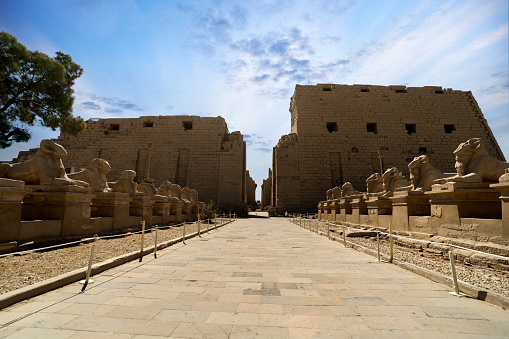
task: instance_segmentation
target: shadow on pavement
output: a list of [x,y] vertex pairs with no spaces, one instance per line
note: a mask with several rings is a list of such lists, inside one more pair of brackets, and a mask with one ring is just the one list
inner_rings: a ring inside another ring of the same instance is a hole
[[269,218],[268,213],[266,212],[251,212],[248,214],[248,218]]

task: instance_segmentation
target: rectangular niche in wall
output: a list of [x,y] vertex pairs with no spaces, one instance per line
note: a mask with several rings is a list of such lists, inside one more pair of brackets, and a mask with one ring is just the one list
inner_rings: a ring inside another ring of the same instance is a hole
[[335,132],[333,131],[338,131],[338,123],[336,122],[327,122],[327,129],[329,132],[330,133]]
[[416,133],[416,124],[405,124],[405,129],[406,127],[407,133],[408,135],[412,135],[412,134]]
[[446,134],[449,134],[454,133],[452,132],[456,130],[455,128],[455,125],[453,124],[444,124],[444,129]]
[[367,126],[367,132],[370,132],[376,134],[378,133],[377,128],[377,123],[367,123],[366,128]]

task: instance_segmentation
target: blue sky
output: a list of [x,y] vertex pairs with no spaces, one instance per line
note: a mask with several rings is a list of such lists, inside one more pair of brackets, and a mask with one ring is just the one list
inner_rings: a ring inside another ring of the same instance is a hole
[[[240,130],[247,141],[247,167],[258,186],[257,198],[259,199],[261,184],[271,165],[271,151],[281,136],[290,132],[289,104],[295,85],[325,83],[424,86],[434,85],[473,92],[506,157],[509,157],[508,0],[437,1],[356,0],[348,1],[269,1],[190,1],[14,0],[0,0],[0,29],[13,35],[29,49],[38,50],[52,56],[57,50],[68,54],[84,68],[84,74],[76,83],[75,114],[84,118],[135,117],[146,115],[180,115],[221,116],[225,118],[231,131]],[[9,160],[21,150],[37,147],[41,139],[58,137],[59,132],[33,127],[33,140],[0,151],[0,160]]]

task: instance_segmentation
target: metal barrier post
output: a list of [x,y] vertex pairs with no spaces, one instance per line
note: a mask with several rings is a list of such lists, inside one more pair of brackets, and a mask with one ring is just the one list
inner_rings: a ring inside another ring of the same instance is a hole
[[379,238],[380,232],[377,232],[377,258],[379,262],[380,260],[380,236]]
[[158,225],[155,225],[155,237],[154,254],[154,258],[157,258],[157,246],[158,230]]
[[299,216],[299,226],[302,227],[302,218],[303,217]]
[[186,232],[185,225],[186,227],[186,222],[184,222],[183,225],[183,232],[182,241],[185,245],[185,238]]
[[344,247],[347,247],[346,242],[346,229],[344,225],[343,228],[343,237]]
[[326,223],[327,227],[327,236],[330,241],[330,224],[328,223]]
[[144,239],[145,225],[145,221],[143,220],[141,221],[142,229],[141,237],[140,252],[141,256],[140,257],[139,262],[142,262],[144,245]]
[[392,234],[392,223],[389,223],[389,236],[390,248],[390,252],[389,263],[392,263],[393,261],[394,250],[393,247],[394,244]]
[[94,257],[95,248],[96,244],[96,239],[99,237],[96,235],[98,234],[94,235],[94,241],[92,245],[91,253],[89,261],[88,268],[86,274],[86,279],[82,281],[79,282],[83,284],[83,286],[81,292],[84,292],[89,282],[92,283],[93,281],[94,280],[90,279],[92,265]]
[[214,219],[214,229],[218,228],[217,227],[217,214],[215,214]]
[[450,293],[458,296],[460,295],[455,266],[455,262],[454,258],[452,245],[450,245],[449,254],[449,258],[451,265],[452,276],[453,280],[454,288],[454,293]]
[[198,216],[198,236],[201,237],[200,222],[200,214],[196,215]]

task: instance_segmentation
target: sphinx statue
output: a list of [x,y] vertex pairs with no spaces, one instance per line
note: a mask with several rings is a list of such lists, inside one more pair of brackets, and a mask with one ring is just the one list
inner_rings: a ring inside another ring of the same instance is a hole
[[137,190],[137,184],[133,181],[136,176],[136,172],[132,170],[125,170],[117,181],[113,182],[108,182],[109,186],[113,192],[127,193],[131,196],[138,195],[145,195]]
[[384,192],[383,197],[388,197],[392,196],[394,191],[398,190],[402,191],[403,190],[411,190],[411,182],[400,178],[398,169],[396,167],[392,167],[387,169],[382,176]]
[[186,187],[185,186],[182,190],[181,197],[182,200],[187,203],[191,203],[192,199],[192,193],[190,188]]
[[169,180],[168,182],[165,186],[169,193],[171,197],[175,197],[176,198],[180,201],[182,201],[181,197],[182,195],[182,188],[177,184],[170,183]]
[[198,193],[195,189],[191,189],[191,202],[195,203],[199,203],[198,197]]
[[500,175],[499,182],[500,183],[504,183],[509,182],[509,168],[507,168],[506,167],[505,172],[501,177]]
[[110,172],[111,168],[109,164],[106,160],[98,158],[94,158],[87,167],[87,168],[77,172],[66,175],[71,179],[85,181],[89,184],[93,192],[107,192],[112,190],[108,186],[106,174]]
[[408,164],[408,167],[410,172],[411,190],[416,191],[430,191],[434,180],[446,177],[449,175],[442,172],[437,169],[431,165],[427,156],[428,155],[421,155],[414,158],[413,161]]
[[497,182],[501,176],[505,174],[505,169],[509,168],[509,163],[500,161],[489,155],[485,149],[482,140],[479,138],[472,138],[460,144],[453,153],[455,156],[455,166],[457,173],[453,176],[433,180],[435,184],[444,184],[448,182],[477,183],[483,183],[481,182],[492,183]]
[[342,191],[340,187],[336,186],[337,187],[332,188],[331,195],[331,200],[340,199],[342,194]]
[[150,178],[146,178],[142,180],[142,181],[137,187],[138,192],[140,192],[148,196],[153,200],[160,201],[167,201],[167,200],[166,196],[158,194],[158,191],[154,184],[154,179]]
[[350,182],[345,182],[342,187],[342,197],[347,197],[349,196],[362,194],[362,193],[355,190]]
[[49,139],[45,139],[40,142],[40,147],[34,156],[30,159],[24,162],[11,164],[5,163],[0,164],[0,178],[19,180],[23,181],[27,185],[40,185],[40,190],[50,190],[57,186],[61,187],[66,186],[69,188],[75,187],[88,188],[89,184],[86,182],[69,178],[66,173],[62,161],[63,158],[67,157],[67,152],[62,146]]
[[332,200],[332,188],[326,191],[326,200],[329,201],[327,200]]
[[382,177],[379,173],[375,173],[366,179],[367,193],[369,195],[375,194],[378,193],[382,193],[384,189],[383,188],[383,181]]
[[157,189],[157,194],[160,195],[165,196],[168,200],[169,201],[175,203],[181,202],[180,195],[181,188],[180,190],[175,186],[181,187],[179,186],[170,182],[170,181],[166,180],[165,179]]

